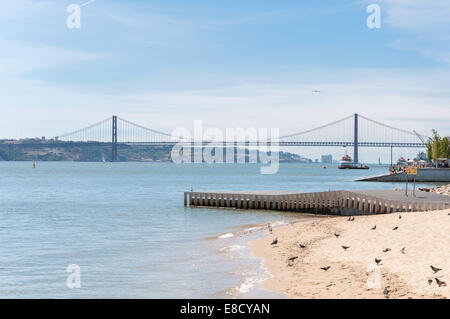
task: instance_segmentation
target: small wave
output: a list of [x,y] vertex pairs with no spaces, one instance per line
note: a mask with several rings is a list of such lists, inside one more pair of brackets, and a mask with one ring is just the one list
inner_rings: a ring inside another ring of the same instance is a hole
[[245,235],[257,231],[268,230],[269,226],[273,228],[276,227],[283,226],[291,224],[296,222],[289,222],[282,220],[278,221],[276,221],[268,224],[264,224],[256,226],[249,227],[239,231],[232,233],[227,233],[220,235],[216,237],[207,237],[207,239],[217,239],[215,238],[224,239],[231,238],[237,236]]
[[222,239],[231,238],[235,236],[233,233],[225,233],[227,234],[219,235],[218,238]]
[[289,224],[288,222],[281,220],[282,221],[277,221],[267,224],[257,226],[249,227],[237,233],[242,234],[250,233],[256,231],[264,230],[268,229],[269,225],[270,227],[274,227],[283,226]]
[[248,293],[258,282],[256,279],[252,278],[248,278],[244,280],[244,281],[240,286],[236,287],[237,292],[240,294]]
[[267,275],[262,275],[264,276],[247,278],[237,287],[235,287],[235,292],[236,290],[237,295],[245,294],[249,292],[256,286],[260,284],[267,279],[271,277]]
[[234,295],[237,296],[248,293],[251,290],[256,286],[260,284],[264,281],[268,279],[273,277],[273,275],[269,273],[267,269],[261,264],[259,268],[259,271],[255,274],[245,277],[243,282],[238,286],[233,288],[232,290]]
[[230,245],[232,246],[227,246],[220,249],[220,251],[225,252],[231,252],[240,250],[245,248],[245,246],[239,245]]
[[270,226],[274,227],[283,226],[289,224],[288,222],[281,220],[283,221],[276,221],[270,224]]

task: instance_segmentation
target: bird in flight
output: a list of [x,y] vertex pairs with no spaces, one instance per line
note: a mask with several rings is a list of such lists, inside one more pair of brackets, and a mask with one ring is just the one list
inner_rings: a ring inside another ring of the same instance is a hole
[[312,90],[313,93],[319,93],[322,91],[318,90]]
[[324,266],[326,267],[321,267],[322,270],[326,271],[330,269],[330,266]]
[[277,236],[271,243],[271,245],[276,245],[278,242]]
[[299,247],[302,248],[306,248],[306,245],[300,244],[299,243]]
[[340,246],[345,250],[346,250],[351,247],[347,246]]
[[288,258],[288,261],[293,261],[298,258],[298,256],[295,256]]
[[387,248],[383,250],[383,252],[387,252],[391,250],[390,248]]
[[434,273],[435,274],[441,270],[442,270],[442,269],[432,266],[431,264],[430,267],[433,271]]
[[431,280],[433,279],[428,279],[428,284],[431,285],[433,281]]
[[397,226],[392,229],[395,230],[396,230],[400,227]]
[[376,225],[372,227],[371,230],[375,230],[376,229]]
[[335,231],[334,234],[336,237],[337,238],[339,238],[340,234],[337,234]]
[[401,253],[404,254],[405,254],[405,251],[406,247],[404,247],[401,249]]
[[375,258],[375,261],[377,265],[383,260],[381,259],[379,259]]

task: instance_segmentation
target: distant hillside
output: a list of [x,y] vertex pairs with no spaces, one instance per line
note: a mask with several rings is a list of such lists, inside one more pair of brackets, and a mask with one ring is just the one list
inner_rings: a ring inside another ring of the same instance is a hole
[[[27,139],[26,142],[7,140],[0,141],[0,161],[30,161],[34,160],[41,161],[78,161],[89,162],[102,161],[103,157],[107,161],[111,161],[111,146],[106,144],[103,146],[74,146],[69,142],[60,142],[55,146],[50,147],[38,145],[44,143],[38,139],[33,140]],[[118,145],[118,160],[123,162],[128,161],[133,161],[142,162],[146,161],[155,162],[171,162],[171,146],[147,146],[125,145]],[[312,160],[293,153],[285,152],[279,152],[280,162],[288,162],[307,163],[312,162]],[[248,149],[246,152],[246,162],[248,162]]]

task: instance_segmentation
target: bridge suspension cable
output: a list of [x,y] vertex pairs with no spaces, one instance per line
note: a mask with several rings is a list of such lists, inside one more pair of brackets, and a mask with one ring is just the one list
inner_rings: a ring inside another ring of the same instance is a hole
[[415,131],[409,131],[402,129],[397,128],[380,122],[366,117],[362,115],[359,115],[359,117],[371,122],[387,128],[401,132],[406,134],[413,135],[419,138],[420,139],[424,138],[428,138],[427,136],[423,135],[420,134]]
[[108,118],[83,128],[67,133],[56,136],[55,135],[55,139],[57,139],[64,138],[69,136],[76,135],[85,131],[89,130],[106,123],[112,121],[112,120],[109,116]]
[[282,136],[279,137],[279,139],[287,138],[295,136],[303,135],[309,133],[326,128],[337,124],[345,121],[353,117],[353,115],[351,115],[344,118],[338,120],[321,126],[296,133],[291,134]]
[[[164,137],[168,137],[170,139],[165,141],[170,142],[174,142],[177,140],[187,142],[194,142],[194,140],[193,139],[189,139],[181,136],[177,136],[153,129],[135,123],[127,120],[120,117],[118,117],[118,121],[119,120],[124,124],[128,124],[126,125],[131,126],[126,129],[129,131],[131,139],[129,142],[146,142],[144,141],[139,141],[135,140],[136,137],[140,135],[142,136],[142,134],[138,134],[133,128],[138,129],[140,129],[152,134],[160,135]],[[147,135],[146,138],[148,139],[152,138],[155,143],[156,141],[157,136],[152,135],[154,136]],[[126,141],[122,139],[124,142]]]

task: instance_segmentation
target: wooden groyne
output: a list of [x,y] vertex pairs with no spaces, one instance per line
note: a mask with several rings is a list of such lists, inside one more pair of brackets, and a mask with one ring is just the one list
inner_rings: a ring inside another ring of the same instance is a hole
[[397,212],[424,211],[438,210],[450,208],[450,197],[426,192],[416,192],[417,197],[410,193],[407,197],[403,191],[379,190],[371,191],[334,191],[305,193],[274,191],[230,192],[184,192],[184,206],[190,206],[247,209],[274,210],[296,212],[306,212],[322,214],[343,215],[378,214]]

